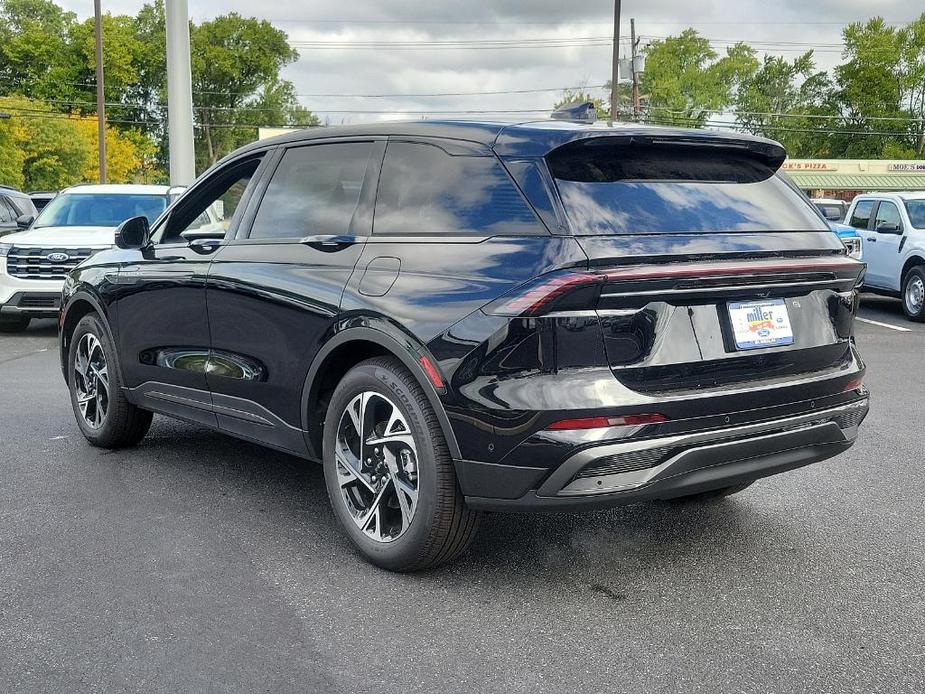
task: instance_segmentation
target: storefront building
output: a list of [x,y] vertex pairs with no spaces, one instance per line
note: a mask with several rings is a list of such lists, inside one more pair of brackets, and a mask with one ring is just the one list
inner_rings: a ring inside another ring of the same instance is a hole
[[857,195],[863,192],[925,190],[925,161],[915,160],[862,160],[788,159],[782,167],[800,188],[813,198],[833,198],[850,201]]

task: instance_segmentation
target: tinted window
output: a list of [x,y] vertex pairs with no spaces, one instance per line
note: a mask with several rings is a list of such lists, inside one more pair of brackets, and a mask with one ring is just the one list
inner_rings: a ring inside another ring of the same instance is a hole
[[204,233],[208,232],[218,237],[224,237],[260,163],[261,154],[257,158],[232,164],[212,175],[203,185],[195,187],[171,212],[168,220],[159,236],[154,237],[156,243],[174,243],[181,242],[181,232],[196,230]]
[[453,156],[433,145],[396,142],[388,145],[380,179],[374,224],[375,234],[495,234],[535,232],[540,228],[537,219],[494,156]]
[[869,225],[871,213],[874,205],[874,201],[869,200],[865,200],[857,203],[853,211],[852,216],[849,222],[850,226],[860,229],[867,229]]
[[598,138],[567,145],[551,153],[546,159],[576,234],[672,233],[782,230],[789,231],[812,231],[828,229],[804,197],[770,167],[751,155],[734,150],[715,151],[711,148],[629,144],[619,138]]
[[876,216],[876,219],[874,228],[877,229],[884,224],[890,224],[895,225],[898,229],[902,229],[902,220],[897,206],[893,203],[884,201],[880,203]]
[[372,147],[372,143],[345,143],[301,147],[287,150],[275,173],[262,200],[250,233],[250,238],[300,238],[311,235],[346,234],[358,205]]
[[908,200],[905,204],[910,221],[913,227],[917,229],[925,229],[925,200]]

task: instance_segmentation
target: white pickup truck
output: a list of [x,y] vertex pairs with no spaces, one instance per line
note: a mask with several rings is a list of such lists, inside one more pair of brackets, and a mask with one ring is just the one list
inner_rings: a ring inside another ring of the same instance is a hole
[[865,289],[878,293],[901,297],[905,315],[912,321],[925,322],[925,191],[918,192],[880,193],[863,194],[854,199],[847,213],[846,222],[857,230],[862,240],[863,258],[868,267],[864,283]]

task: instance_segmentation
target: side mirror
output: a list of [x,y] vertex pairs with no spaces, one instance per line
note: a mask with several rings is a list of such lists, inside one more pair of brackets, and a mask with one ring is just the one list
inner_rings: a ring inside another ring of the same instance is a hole
[[876,232],[886,234],[898,234],[902,232],[899,225],[895,223],[882,223],[876,227]]
[[33,222],[35,218],[32,214],[23,214],[16,219],[16,222],[19,229],[27,229]]
[[118,248],[125,249],[140,249],[147,245],[149,237],[149,225],[147,217],[143,216],[138,216],[126,220],[117,227],[115,234],[115,243]]

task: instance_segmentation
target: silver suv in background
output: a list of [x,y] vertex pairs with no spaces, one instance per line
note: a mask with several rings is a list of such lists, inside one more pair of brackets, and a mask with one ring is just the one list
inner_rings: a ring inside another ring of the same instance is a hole
[[878,293],[901,297],[905,315],[912,321],[925,322],[925,191],[918,192],[874,193],[857,196],[848,211],[847,222],[857,230],[863,241],[864,259],[868,266],[864,282],[865,289]]

